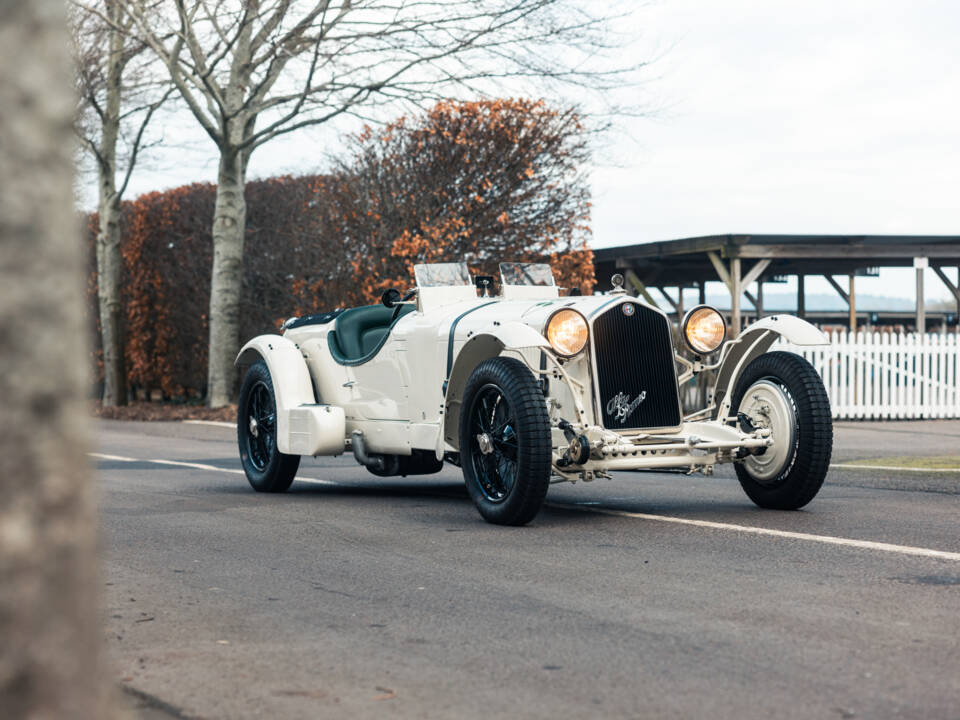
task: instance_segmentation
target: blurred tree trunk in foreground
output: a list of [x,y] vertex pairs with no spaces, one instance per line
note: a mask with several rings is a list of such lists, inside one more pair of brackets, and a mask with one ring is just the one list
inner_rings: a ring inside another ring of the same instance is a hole
[[0,397],[3,403],[3,427],[0,433],[0,609],[0,718],[102,718],[96,585],[98,570],[95,557],[96,526],[86,463],[86,421],[83,397],[86,352],[81,323],[81,254],[72,202],[73,151],[72,122],[74,109],[65,8],[62,0],[0,0],[0,329]]

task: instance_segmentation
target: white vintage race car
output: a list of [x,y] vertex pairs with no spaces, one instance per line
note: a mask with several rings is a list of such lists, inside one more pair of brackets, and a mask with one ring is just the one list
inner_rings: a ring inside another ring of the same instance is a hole
[[[439,472],[445,460],[462,468],[467,489],[483,518],[493,523],[519,525],[534,519],[552,482],[592,480],[615,470],[678,470],[711,474],[717,463],[732,462],[746,494],[761,508],[797,509],[816,496],[828,469],[832,447],[832,424],[828,398],[820,378],[808,361],[792,353],[768,351],[779,336],[796,345],[826,344],[826,337],[810,323],[788,315],[769,316],[747,327],[737,339],[725,342],[726,325],[718,310],[703,305],[688,311],[678,331],[686,348],[678,354],[670,321],[663,312],[625,293],[619,275],[609,295],[561,297],[548,265],[501,263],[500,295],[491,297],[492,276],[472,278],[465,263],[416,265],[416,287],[408,292],[386,291],[380,304],[287,320],[280,335],[260,335],[243,346],[237,362],[248,365],[238,400],[238,437],[241,462],[252,487],[261,492],[283,492],[293,483],[301,456],[338,455],[348,451],[375,476],[404,476]],[[707,369],[716,375],[706,408],[683,415],[679,388]]]

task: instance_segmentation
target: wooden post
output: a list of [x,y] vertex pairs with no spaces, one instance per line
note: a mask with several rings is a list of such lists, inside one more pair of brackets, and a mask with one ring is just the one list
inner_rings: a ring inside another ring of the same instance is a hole
[[[698,286],[698,304],[706,304],[706,294],[705,281],[699,281]],[[958,304],[960,304],[960,300],[958,300]]]
[[679,284],[677,289],[678,293],[678,298],[676,307],[677,311],[678,318],[678,322],[681,321],[684,314],[683,291],[683,286]]
[[741,262],[740,258],[733,258],[730,262],[730,270],[731,318],[731,337],[734,338],[738,337],[741,327],[741,297],[742,293],[741,276]]
[[757,301],[756,305],[757,321],[761,318],[763,314],[764,299],[763,298],[763,281],[758,279],[757,284]]
[[922,336],[926,331],[924,285],[924,267],[916,266],[916,332]]
[[[851,336],[850,342],[856,346],[857,341],[856,337],[857,325],[855,287],[855,275],[851,273],[849,276],[849,284],[847,297],[849,308],[849,327]],[[850,381],[853,385],[853,403],[855,407],[859,402],[859,384],[858,380],[862,371],[862,367],[851,362],[851,369]]]
[[856,301],[855,298],[855,275],[850,273],[849,278],[848,300],[849,306],[849,327],[851,334],[855,334],[857,330]]
[[797,315],[801,318],[805,318],[805,276],[802,274],[798,274],[797,279],[798,279],[797,298]]
[[731,259],[729,269],[725,265],[717,253],[713,251],[708,251],[707,255],[721,280],[725,283],[730,293],[731,301],[730,323],[731,327],[731,339],[736,338],[739,334],[742,322],[741,301],[745,286],[758,279],[764,271],[768,268],[772,261],[767,258],[758,260],[745,277],[741,273],[741,259],[737,257]]
[[740,282],[741,294],[747,297],[753,305],[756,313],[756,318],[759,319],[762,312],[762,297],[754,297],[747,289],[754,281],[758,282],[758,287],[762,294],[762,288],[761,281],[762,275],[770,265],[772,261],[768,257],[755,262],[748,272],[741,276]]

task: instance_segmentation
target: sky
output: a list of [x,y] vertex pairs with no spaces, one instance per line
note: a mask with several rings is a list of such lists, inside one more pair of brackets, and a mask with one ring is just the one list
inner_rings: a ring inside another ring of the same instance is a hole
[[[624,4],[632,16],[623,25],[636,38],[624,52],[637,61],[653,60],[630,99],[649,113],[619,121],[592,169],[594,247],[724,233],[960,234],[960,1],[942,0],[656,0]],[[128,198],[149,190],[214,179],[217,163],[211,142],[190,129],[190,118],[170,118],[165,135],[172,150],[134,175]],[[251,159],[250,177],[323,170],[324,153],[336,144],[335,133],[356,129],[348,124],[300,132],[259,149]],[[913,270],[888,270],[878,278],[858,278],[858,293],[914,296]],[[931,270],[927,273],[928,299],[950,297]],[[808,292],[830,292],[828,285],[808,282]]]
[[830,0],[663,0],[642,12],[652,32],[673,45],[655,65],[657,79],[649,91],[664,107],[654,119],[634,125],[636,143],[625,144],[623,168],[600,168],[594,175],[596,245],[618,244],[624,239],[649,240],[733,232],[960,234],[960,42],[960,2],[951,1]]

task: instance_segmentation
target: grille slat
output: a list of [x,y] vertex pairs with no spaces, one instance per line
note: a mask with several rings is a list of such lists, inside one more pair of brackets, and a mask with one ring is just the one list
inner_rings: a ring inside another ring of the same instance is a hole
[[[599,407],[604,427],[615,430],[676,427],[681,423],[674,356],[672,351],[671,330],[667,319],[659,313],[638,303],[620,303],[596,317],[593,327],[595,356],[594,360],[599,386]],[[633,314],[627,314],[622,310],[625,305],[633,306]]]

